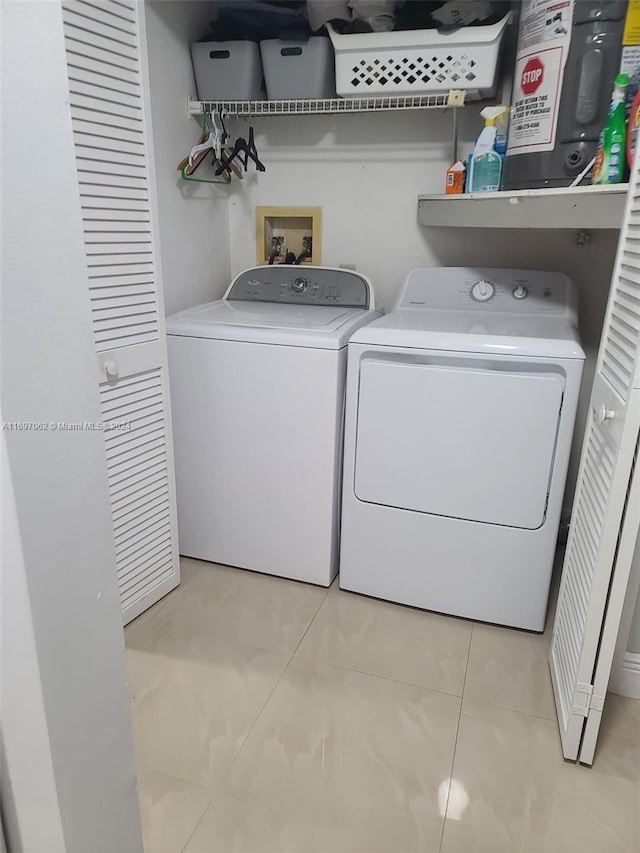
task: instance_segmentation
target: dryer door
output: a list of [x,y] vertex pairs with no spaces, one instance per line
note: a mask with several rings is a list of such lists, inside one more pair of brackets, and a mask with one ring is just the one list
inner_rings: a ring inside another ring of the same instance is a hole
[[436,358],[429,360],[399,355],[396,360],[366,358],[361,362],[354,489],[358,500],[387,506],[479,522],[536,530],[544,522],[565,380],[558,367],[547,373],[541,365]]

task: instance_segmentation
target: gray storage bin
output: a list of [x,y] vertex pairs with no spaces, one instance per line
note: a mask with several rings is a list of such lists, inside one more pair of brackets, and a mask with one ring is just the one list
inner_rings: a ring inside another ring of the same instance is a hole
[[259,100],[264,98],[264,92],[262,88],[262,68],[258,43],[249,41],[229,41],[225,42],[200,42],[191,45],[192,60],[199,100]]
[[336,97],[333,49],[330,40],[324,37],[312,37],[306,42],[281,41],[276,39],[260,41],[260,46],[268,98],[272,100],[279,99],[315,99]]

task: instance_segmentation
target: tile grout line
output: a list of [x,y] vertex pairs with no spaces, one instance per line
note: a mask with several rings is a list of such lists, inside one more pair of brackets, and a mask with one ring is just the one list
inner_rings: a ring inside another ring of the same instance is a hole
[[213,795],[208,805],[200,819],[197,823],[182,849],[186,850],[192,838],[208,811],[216,800],[221,790],[226,779],[233,767],[245,744],[274,692],[278,686],[287,671],[293,657],[292,653],[287,664],[260,708],[253,722],[250,726],[245,736],[233,756],[226,770],[215,787]]
[[303,633],[301,637],[292,654],[292,658],[296,655],[299,648],[310,629],[312,625],[317,617],[320,610],[324,605],[328,598],[333,582],[327,589],[327,591],[321,602],[312,617],[307,627]]
[[460,707],[452,757],[449,784],[449,788],[447,794],[447,798],[444,810],[439,848],[439,853],[442,853],[442,847],[446,825],[447,816],[451,786],[453,779],[453,772],[457,751],[464,699],[464,693],[469,665],[471,649],[475,625],[472,622],[467,657],[460,701]]
[[291,653],[288,661],[280,676],[269,693],[242,741],[235,753],[227,769],[216,786],[212,797],[193,830],[182,847],[182,853],[186,850],[201,823],[204,819],[207,813],[218,797],[226,780],[250,735],[255,727],[269,701],[287,672],[290,665],[300,644],[327,598],[329,592],[327,591],[315,612],[296,647]]
[[314,665],[325,666],[362,675],[370,678],[383,680],[395,684],[412,687],[417,689],[431,692],[462,699],[462,694],[459,694],[422,684],[418,684],[412,681],[405,681],[398,679],[349,666],[339,664],[318,659],[305,657],[302,654],[298,659]]
[[[389,681],[393,683],[400,684],[451,696],[458,698],[458,694],[432,687],[410,681],[406,681],[388,676],[370,672],[360,669],[314,658],[309,658],[301,655],[300,659],[315,664],[328,666],[339,669]],[[327,594],[318,608],[312,619],[300,640],[294,652],[294,656],[296,656],[299,648],[311,627],[321,608],[328,598],[330,593],[331,588],[330,586]],[[471,623],[471,631],[469,637],[469,645],[466,666],[468,665],[473,627],[473,623]],[[463,682],[463,692],[466,679],[466,667]],[[462,701],[462,692],[460,696]]]

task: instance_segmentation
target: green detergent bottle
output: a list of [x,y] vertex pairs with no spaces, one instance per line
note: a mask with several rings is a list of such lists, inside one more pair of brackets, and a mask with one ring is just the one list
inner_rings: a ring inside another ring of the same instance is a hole
[[625,99],[629,78],[627,74],[619,74],[615,79],[613,95],[607,120],[601,133],[594,169],[593,182],[597,184],[613,184],[622,182],[625,174],[625,158],[627,123],[626,106]]

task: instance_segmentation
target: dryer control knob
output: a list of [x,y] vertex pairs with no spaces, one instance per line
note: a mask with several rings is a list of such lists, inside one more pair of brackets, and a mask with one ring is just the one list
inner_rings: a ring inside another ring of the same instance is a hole
[[294,280],[290,288],[295,292],[299,293],[304,291],[307,287],[307,281],[303,278],[299,277]]
[[528,288],[523,285],[518,285],[514,287],[512,294],[515,299],[525,299],[528,295]]
[[474,301],[481,302],[487,302],[492,299],[495,293],[495,287],[491,282],[480,279],[473,284],[470,293]]

